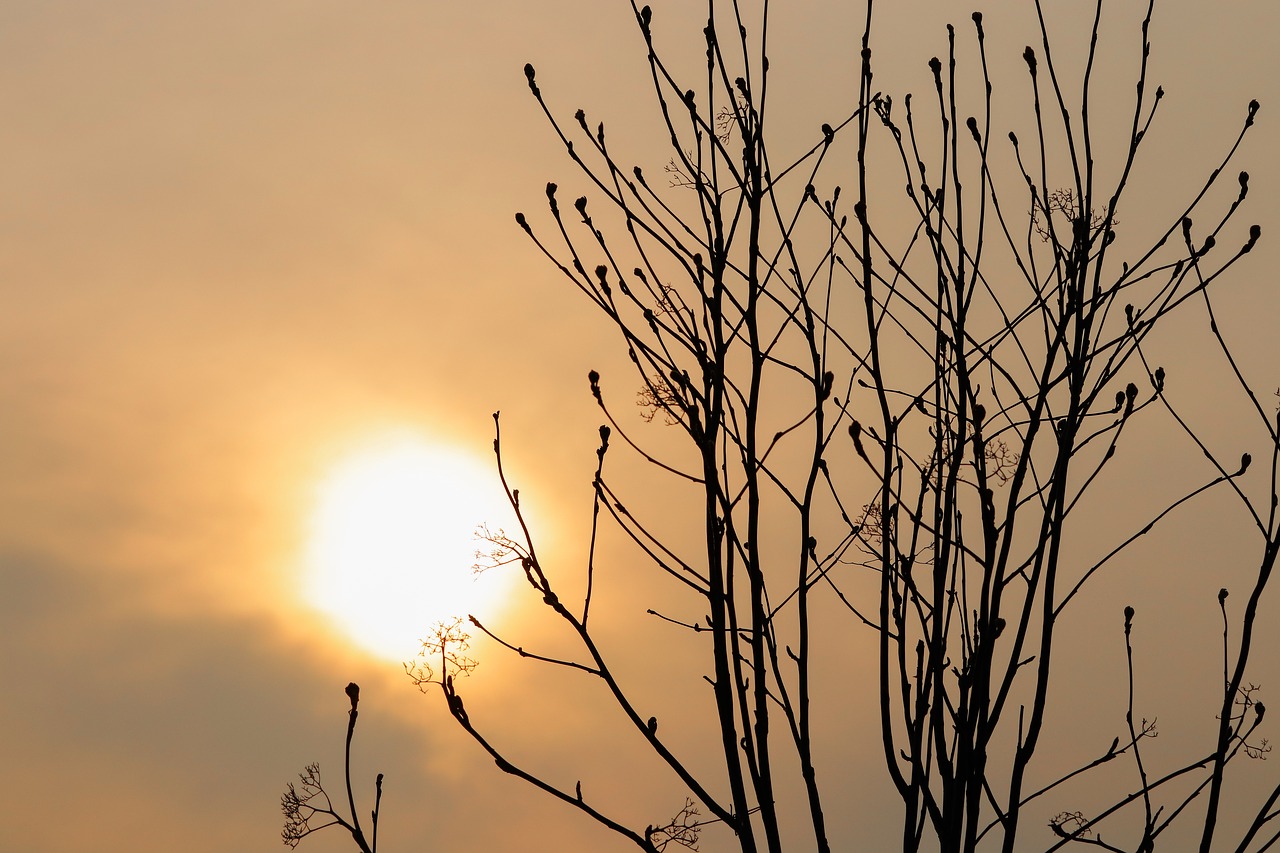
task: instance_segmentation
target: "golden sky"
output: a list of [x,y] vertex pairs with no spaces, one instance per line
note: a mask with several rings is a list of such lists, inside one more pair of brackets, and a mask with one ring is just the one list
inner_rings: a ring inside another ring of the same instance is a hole
[[[0,819],[6,848],[37,853],[179,849],[195,852],[278,849],[280,791],[313,759],[338,780],[348,680],[363,685],[357,775],[387,774],[383,849],[559,851],[624,847],[500,772],[452,727],[437,695],[419,696],[394,661],[366,653],[307,605],[301,570],[320,486],[339,464],[391,433],[415,432],[435,447],[488,464],[494,411],[501,408],[510,472],[543,525],[548,548],[568,566],[583,554],[598,419],[584,379],[588,368],[624,367],[613,338],[527,242],[511,218],[516,209],[541,214],[546,180],[577,181],[524,85],[523,63],[535,63],[543,91],[568,119],[579,105],[606,122],[629,156],[657,175],[667,158],[646,96],[643,45],[621,0],[500,0],[472,4],[431,0],[192,0],[6,0],[0,6],[0,455],[0,727]],[[1279,12],[1265,0],[1162,0],[1157,7],[1153,80],[1167,89],[1166,111],[1145,181],[1154,205],[1180,199],[1223,149],[1251,97],[1264,105],[1241,162],[1255,177],[1248,220],[1262,223],[1265,241],[1234,276],[1231,321],[1264,390],[1279,383],[1275,320],[1280,177],[1273,155],[1280,130]],[[636,808],[668,809],[644,754],[612,740],[623,728],[577,691],[479,644],[482,668],[467,686],[468,701],[532,763],[628,797],[629,781],[609,771],[635,757]],[[774,4],[774,63],[797,145],[849,106],[858,20],[842,3],[799,0]],[[945,50],[944,23],[983,8],[996,68],[1017,69],[1032,21],[1023,2],[886,2],[877,39],[881,89],[895,93],[923,85],[928,57]],[[697,669],[657,644],[627,646],[636,593],[621,570],[604,601],[619,610],[613,634],[632,673],[656,683]],[[870,768],[849,796],[867,806],[836,821],[848,841],[874,816],[882,770],[873,739],[852,737],[840,760]],[[678,47],[696,45],[697,19],[667,0],[654,4],[658,31]],[[1112,0],[1115,46],[1132,47],[1141,3]],[[529,605],[511,605],[494,620],[547,640]],[[1174,619],[1210,619],[1177,583],[1164,593]],[[347,849],[334,831],[305,841],[302,850]],[[1066,22],[1077,5],[1049,0]],[[404,594],[430,596],[429,577]],[[996,82],[1022,92],[1022,76]]]

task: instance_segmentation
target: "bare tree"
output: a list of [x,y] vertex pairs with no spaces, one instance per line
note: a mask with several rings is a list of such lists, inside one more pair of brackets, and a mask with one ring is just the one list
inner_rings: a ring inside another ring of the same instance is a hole
[[[367,837],[361,825],[352,787],[350,767],[352,742],[358,714],[359,686],[352,681],[344,688],[350,702],[344,752],[344,778],[347,800],[347,811],[342,813],[340,804],[334,804],[322,783],[319,764],[312,762],[300,773],[298,786],[290,782],[281,798],[281,808],[285,818],[281,839],[286,845],[295,848],[302,839],[325,828],[337,826],[348,832],[361,853],[376,853],[378,825],[382,793],[383,774],[379,773],[375,781],[375,802],[371,814],[371,835]],[[315,820],[324,821],[312,826]]]
[[[1264,756],[1263,706],[1250,676],[1261,603],[1280,545],[1276,482],[1280,424],[1252,387],[1213,315],[1219,280],[1258,243],[1260,228],[1235,223],[1250,188],[1246,172],[1228,199],[1219,192],[1259,106],[1253,101],[1184,207],[1159,215],[1128,194],[1164,94],[1147,79],[1153,1],[1135,33],[1128,126],[1100,128],[1093,112],[1102,0],[1097,1],[1079,78],[1068,80],[1040,1],[1033,3],[1041,43],[1024,51],[1026,79],[1010,97],[993,84],[981,14],[970,21],[975,67],[958,62],[957,31],[948,27],[946,56],[930,60],[933,88],[919,102],[878,92],[873,75],[872,2],[867,5],[855,106],[791,158],[776,155],[766,33],[769,4],[751,27],[740,4],[709,0],[703,80],[688,87],[658,51],[650,7],[633,7],[671,152],[662,185],[616,159],[602,123],[561,120],[526,65],[528,87],[592,192],[564,206],[556,183],[546,185],[547,215],[516,222],[616,332],[635,374],[620,381],[591,372],[588,387],[602,412],[585,578],[542,561],[516,489],[502,477],[521,529],[491,535],[495,564],[515,567],[581,650],[576,656],[541,654],[473,619],[475,629],[536,665],[564,668],[594,681],[668,770],[678,813],[662,825],[635,826],[570,783],[521,764],[518,744],[495,744],[464,705],[450,648],[466,636],[438,633],[417,684],[440,687],[450,716],[505,770],[648,851],[697,846],[707,826],[723,827],[740,851],[832,850],[828,818],[842,768],[821,766],[827,733],[814,726],[814,693],[849,651],[824,645],[832,619],[847,623],[876,657],[876,677],[858,697],[877,706],[885,772],[901,800],[899,835],[903,851],[1093,847],[1152,851],[1173,825],[1192,826],[1202,849],[1264,850],[1280,837],[1280,784],[1259,794],[1256,816],[1244,826],[1221,826],[1224,779],[1240,756]],[[1256,533],[1256,560],[1242,611],[1221,591],[1222,682],[1192,686],[1217,696],[1216,737],[1172,766],[1143,754],[1155,722],[1134,717],[1135,609],[1117,606],[1111,620],[1129,672],[1123,731],[1057,779],[1033,774],[1064,655],[1058,632],[1089,585],[1210,492],[1229,493]],[[644,706],[643,689],[618,675],[593,619],[598,535],[610,523],[634,544],[635,557],[683,590],[648,611],[698,645],[706,670],[712,700],[707,732],[718,756],[715,773],[671,745]],[[1258,489],[1244,478],[1252,457],[1214,447],[1184,410],[1195,389],[1173,393],[1154,336],[1170,317],[1200,311],[1209,323],[1199,346],[1213,347],[1255,421],[1256,450],[1269,454],[1270,478]],[[1208,473],[1092,558],[1075,519],[1116,499],[1112,472],[1142,421],[1161,417],[1178,428]],[[1026,831],[1025,811],[1116,760],[1131,763],[1139,783],[1094,811],[1061,810],[1046,830]],[[696,544],[629,510],[631,489],[686,495],[701,529]],[[992,127],[996,95],[1024,103],[1029,136]],[[644,464],[643,482],[624,485],[611,474],[618,445]],[[1161,223],[1153,234],[1120,235],[1120,211]],[[784,826],[779,803],[800,801],[808,813],[804,834]],[[619,385],[624,401],[639,400],[647,428],[614,404]],[[580,582],[586,594],[570,602],[562,589]]]

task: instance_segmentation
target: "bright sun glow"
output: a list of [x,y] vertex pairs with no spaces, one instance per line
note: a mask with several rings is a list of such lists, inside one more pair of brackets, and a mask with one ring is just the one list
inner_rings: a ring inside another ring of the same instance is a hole
[[492,466],[413,437],[399,437],[375,443],[338,465],[319,486],[307,558],[305,596],[309,604],[332,618],[358,645],[375,654],[399,661],[413,659],[430,627],[439,621],[472,613],[485,619],[512,591],[512,574],[501,569],[475,574],[476,551],[485,546],[475,535],[478,525],[509,529],[511,514]]

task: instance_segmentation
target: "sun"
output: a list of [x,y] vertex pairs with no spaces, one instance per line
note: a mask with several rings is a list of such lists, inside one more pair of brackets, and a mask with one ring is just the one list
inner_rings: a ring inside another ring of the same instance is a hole
[[476,534],[482,524],[492,531],[510,528],[511,513],[492,465],[415,435],[395,435],[370,442],[337,465],[318,485],[304,569],[305,602],[331,619],[350,640],[372,654],[398,661],[410,660],[419,650],[422,639],[435,623],[473,613],[486,619],[512,594],[512,574],[499,569],[476,573],[476,553],[486,545]]

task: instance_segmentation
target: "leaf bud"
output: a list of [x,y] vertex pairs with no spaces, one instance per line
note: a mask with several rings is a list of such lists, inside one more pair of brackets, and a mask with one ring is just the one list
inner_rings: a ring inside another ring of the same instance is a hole
[[862,425],[857,420],[853,420],[850,425],[848,430],[858,455],[866,459],[867,455],[861,441]]
[[1252,249],[1260,237],[1261,235],[1261,230],[1260,225],[1255,224],[1250,227],[1249,240],[1242,249],[1242,253],[1247,253]]

